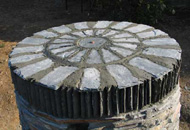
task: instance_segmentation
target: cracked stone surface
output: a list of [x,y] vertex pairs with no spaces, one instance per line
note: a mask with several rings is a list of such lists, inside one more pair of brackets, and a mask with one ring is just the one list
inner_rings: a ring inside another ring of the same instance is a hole
[[[17,44],[17,45],[10,54],[9,64],[11,71],[16,90],[20,91],[19,94],[31,101],[39,96],[39,98],[43,98],[43,94],[47,99],[50,98],[62,101],[62,106],[57,105],[56,108],[50,103],[51,110],[42,108],[40,106],[40,110],[52,114],[56,116],[72,118],[75,117],[91,117],[97,112],[100,117],[105,115],[109,116],[118,114],[128,110],[130,111],[139,109],[148,104],[154,103],[158,101],[173,89],[173,87],[166,87],[177,84],[178,80],[179,70],[181,62],[181,48],[175,39],[169,37],[166,33],[152,27],[145,25],[128,22],[100,21],[95,22],[81,22],[55,27],[35,33],[33,36],[26,38]],[[34,91],[38,91],[35,96],[28,97],[26,93],[31,91],[30,89],[26,90],[18,85],[22,82],[31,84],[25,86],[38,86]],[[67,108],[65,113],[51,113],[52,110],[57,109],[57,107],[64,107],[64,103],[67,103],[71,101],[74,104],[66,104]],[[83,101],[87,104],[84,111],[78,112],[78,110],[72,109],[78,103],[83,103]],[[57,97],[48,97],[49,93],[54,93],[51,95],[57,95],[53,92],[58,92]],[[65,99],[61,99],[64,97],[59,97],[60,93],[66,93]],[[42,89],[47,89],[47,93],[38,95],[38,93],[42,93]],[[127,103],[120,103],[127,99]],[[112,96],[115,100],[110,100]],[[94,91],[98,93],[90,93]],[[107,106],[103,104],[107,102]],[[128,103],[128,106],[123,105]]]

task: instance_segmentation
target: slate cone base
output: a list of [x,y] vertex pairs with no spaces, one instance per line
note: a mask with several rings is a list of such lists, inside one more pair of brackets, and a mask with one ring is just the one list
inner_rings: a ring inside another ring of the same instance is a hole
[[[24,129],[28,127],[39,129],[52,129],[49,127],[62,128],[69,128],[76,127],[92,129],[96,127],[94,125],[95,121],[97,126],[109,128],[131,127],[135,124],[134,128],[150,128],[153,126],[147,126],[149,118],[142,115],[141,110],[149,111],[153,106],[157,107],[167,104],[167,97],[178,92],[179,86],[177,86],[178,82],[181,63],[181,48],[175,39],[169,37],[169,35],[162,31],[146,25],[127,22],[101,21],[95,22],[81,22],[52,28],[35,33],[33,36],[26,38],[17,44],[17,45],[10,54],[9,64],[17,98],[18,107],[20,111],[20,118]],[[163,107],[158,112],[167,111],[171,108]],[[137,119],[142,121],[136,123],[130,124],[129,118],[132,122]],[[166,128],[169,123],[161,127],[159,121],[155,122],[162,128]],[[158,119],[168,119],[168,116],[163,118],[158,113]],[[64,123],[56,125],[57,119]],[[172,104],[168,102],[173,108],[178,107]],[[125,116],[131,112],[132,116]],[[170,126],[172,127],[177,126],[175,123]],[[27,120],[32,118],[32,121]]]
[[112,129],[117,130],[127,130],[125,129],[134,130],[148,130],[146,129],[153,130],[178,130],[179,128],[179,124],[180,108],[181,106],[179,101],[180,95],[180,90],[179,86],[178,86],[173,89],[173,91],[169,94],[162,100],[153,105],[148,106],[138,111],[129,112],[121,114],[109,118],[93,119],[74,119],[60,118],[54,117],[42,112],[38,111],[37,111],[31,107],[30,107],[29,103],[25,100],[17,93],[16,92],[16,97],[20,115],[21,122],[23,130],[50,130],[58,130],[56,129],[64,130],[70,130],[76,128],[74,129],[81,130],[108,130]]

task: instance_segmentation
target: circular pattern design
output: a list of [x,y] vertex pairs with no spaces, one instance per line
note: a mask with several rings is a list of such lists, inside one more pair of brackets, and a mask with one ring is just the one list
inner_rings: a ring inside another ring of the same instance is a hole
[[[10,55],[10,59],[9,63],[11,67],[18,67],[13,72],[25,79],[32,78],[37,82],[49,88],[57,90],[59,88],[63,85],[74,87],[83,90],[89,90],[94,89],[98,90],[107,86],[116,86],[119,88],[124,88],[136,85],[141,84],[143,79],[150,79],[153,77],[159,77],[171,71],[174,63],[175,65],[181,58],[181,51],[177,42],[165,33],[152,27],[145,25],[126,22],[99,21],[97,22],[83,22],[60,26],[36,33],[31,37],[29,37],[18,43],[17,47],[12,52]],[[38,76],[41,71],[42,73]]]

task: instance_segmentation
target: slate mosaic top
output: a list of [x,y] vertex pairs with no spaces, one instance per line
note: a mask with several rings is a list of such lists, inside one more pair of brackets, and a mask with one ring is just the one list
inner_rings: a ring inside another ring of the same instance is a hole
[[158,78],[169,72],[173,69],[173,65],[178,61],[181,60],[181,49],[175,39],[169,37],[166,33],[147,25],[138,24],[127,22],[99,21],[97,22],[81,22],[52,28],[36,33],[32,36],[26,38],[17,44],[17,45],[10,54],[9,65],[17,75],[26,80],[34,81],[48,88],[56,90],[62,86],[73,87],[83,90],[98,90],[105,87],[114,86],[121,88],[129,87],[140,84],[145,80],[153,77]]

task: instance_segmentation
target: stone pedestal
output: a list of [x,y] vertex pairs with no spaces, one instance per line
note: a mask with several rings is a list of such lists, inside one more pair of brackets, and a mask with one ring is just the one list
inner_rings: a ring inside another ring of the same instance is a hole
[[176,40],[171,38],[165,33],[152,27],[145,25],[126,22],[100,21],[96,22],[83,22],[55,27],[36,33],[31,37],[29,37],[19,42],[10,55],[9,64],[15,89],[20,116],[22,126],[24,130],[33,129],[53,130],[56,129],[120,129],[158,129],[163,130],[165,129],[178,130],[180,105],[179,101],[180,93],[178,83],[179,72],[181,63],[181,50]]

